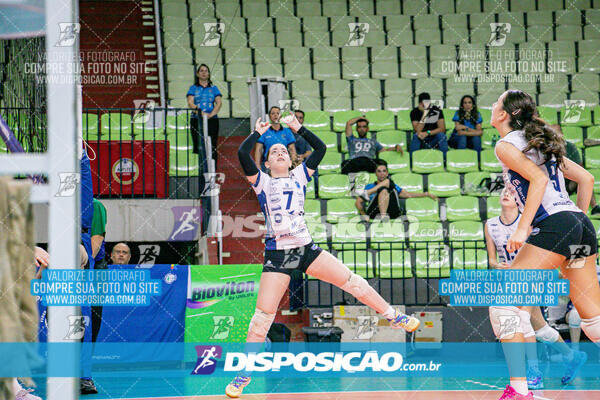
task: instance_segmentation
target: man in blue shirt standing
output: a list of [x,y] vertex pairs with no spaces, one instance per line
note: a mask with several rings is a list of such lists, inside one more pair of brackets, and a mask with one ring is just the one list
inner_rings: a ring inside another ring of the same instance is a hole
[[264,172],[265,171],[264,162],[266,160],[270,147],[274,144],[282,144],[286,146],[291,160],[296,161],[297,159],[297,155],[295,145],[296,141],[292,132],[289,128],[285,128],[280,124],[281,112],[280,107],[274,106],[269,109],[269,117],[271,124],[270,128],[258,139],[255,150],[254,156],[254,160],[257,166],[260,165]]
[[[366,185],[362,196],[356,199],[355,205],[361,215],[367,215],[370,219],[380,218],[385,219],[389,218],[394,219],[405,213],[401,210],[399,198],[428,197],[437,201],[437,197],[427,192],[408,192],[404,190],[394,182],[389,176],[387,165],[384,160],[378,160],[376,172],[377,181]],[[364,205],[366,199],[369,203],[366,212]]]

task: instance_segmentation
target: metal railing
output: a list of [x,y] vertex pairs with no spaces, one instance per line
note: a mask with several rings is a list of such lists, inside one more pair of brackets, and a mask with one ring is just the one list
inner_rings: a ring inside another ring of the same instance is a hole
[[[444,241],[410,242],[405,241],[391,242],[381,242],[371,241],[354,243],[342,242],[322,242],[316,244],[331,252],[355,273],[362,276],[391,304],[401,304],[410,306],[427,305],[446,305],[448,301],[447,297],[439,295],[438,286],[439,280],[450,277],[452,269],[489,269],[488,261],[484,241]],[[358,304],[356,299],[335,286],[304,275],[304,305],[308,307],[329,307],[339,304]],[[472,259],[469,250],[474,250]],[[468,268],[474,263],[475,268]]]

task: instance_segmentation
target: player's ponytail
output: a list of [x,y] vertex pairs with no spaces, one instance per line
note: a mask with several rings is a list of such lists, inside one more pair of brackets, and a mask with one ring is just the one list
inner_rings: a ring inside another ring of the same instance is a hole
[[528,146],[522,151],[525,153],[533,149],[537,150],[544,155],[545,161],[551,160],[553,155],[558,165],[562,165],[565,154],[565,142],[562,136],[543,120],[539,117],[534,100],[529,94],[520,90],[508,90],[503,102],[503,108],[510,116],[510,128],[517,130],[522,130]]

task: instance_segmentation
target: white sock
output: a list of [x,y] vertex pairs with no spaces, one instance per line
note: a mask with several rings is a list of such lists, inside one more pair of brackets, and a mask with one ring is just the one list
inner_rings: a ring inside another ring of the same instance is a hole
[[395,309],[391,306],[389,306],[387,310],[382,314],[384,318],[385,318],[389,320],[393,319],[395,317],[396,313]]
[[528,388],[527,381],[526,380],[518,379],[520,380],[514,379],[510,379],[510,384],[516,392],[522,395],[527,395],[529,391],[528,392]]

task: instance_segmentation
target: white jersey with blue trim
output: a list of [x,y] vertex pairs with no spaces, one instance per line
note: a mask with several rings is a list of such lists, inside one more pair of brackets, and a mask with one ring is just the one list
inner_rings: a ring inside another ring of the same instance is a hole
[[512,223],[507,225],[502,222],[499,216],[491,218],[486,221],[486,225],[488,233],[495,245],[498,258],[500,263],[506,263],[510,265],[518,252],[509,253],[506,248],[509,238],[515,231],[521,216],[520,212],[518,216]]
[[[582,212],[570,199],[566,190],[563,173],[557,165],[555,157],[545,162],[545,156],[533,148],[524,155],[535,163],[549,179],[548,183],[545,190],[542,201],[531,224],[535,225],[549,216],[559,212],[565,211]],[[506,186],[511,192],[515,198],[520,211],[523,211],[529,188],[529,181],[516,172],[510,169],[500,160],[503,170],[503,178]],[[514,145],[520,152],[528,146],[522,130],[509,132],[505,137],[500,139],[497,143],[505,142]]]
[[265,220],[267,230],[265,238],[265,250],[276,250],[296,248],[304,246],[312,241],[311,237],[304,219],[304,203],[307,183],[311,181],[306,165],[303,163],[290,171],[289,177],[273,178],[260,170],[256,181],[252,186],[257,195]]

